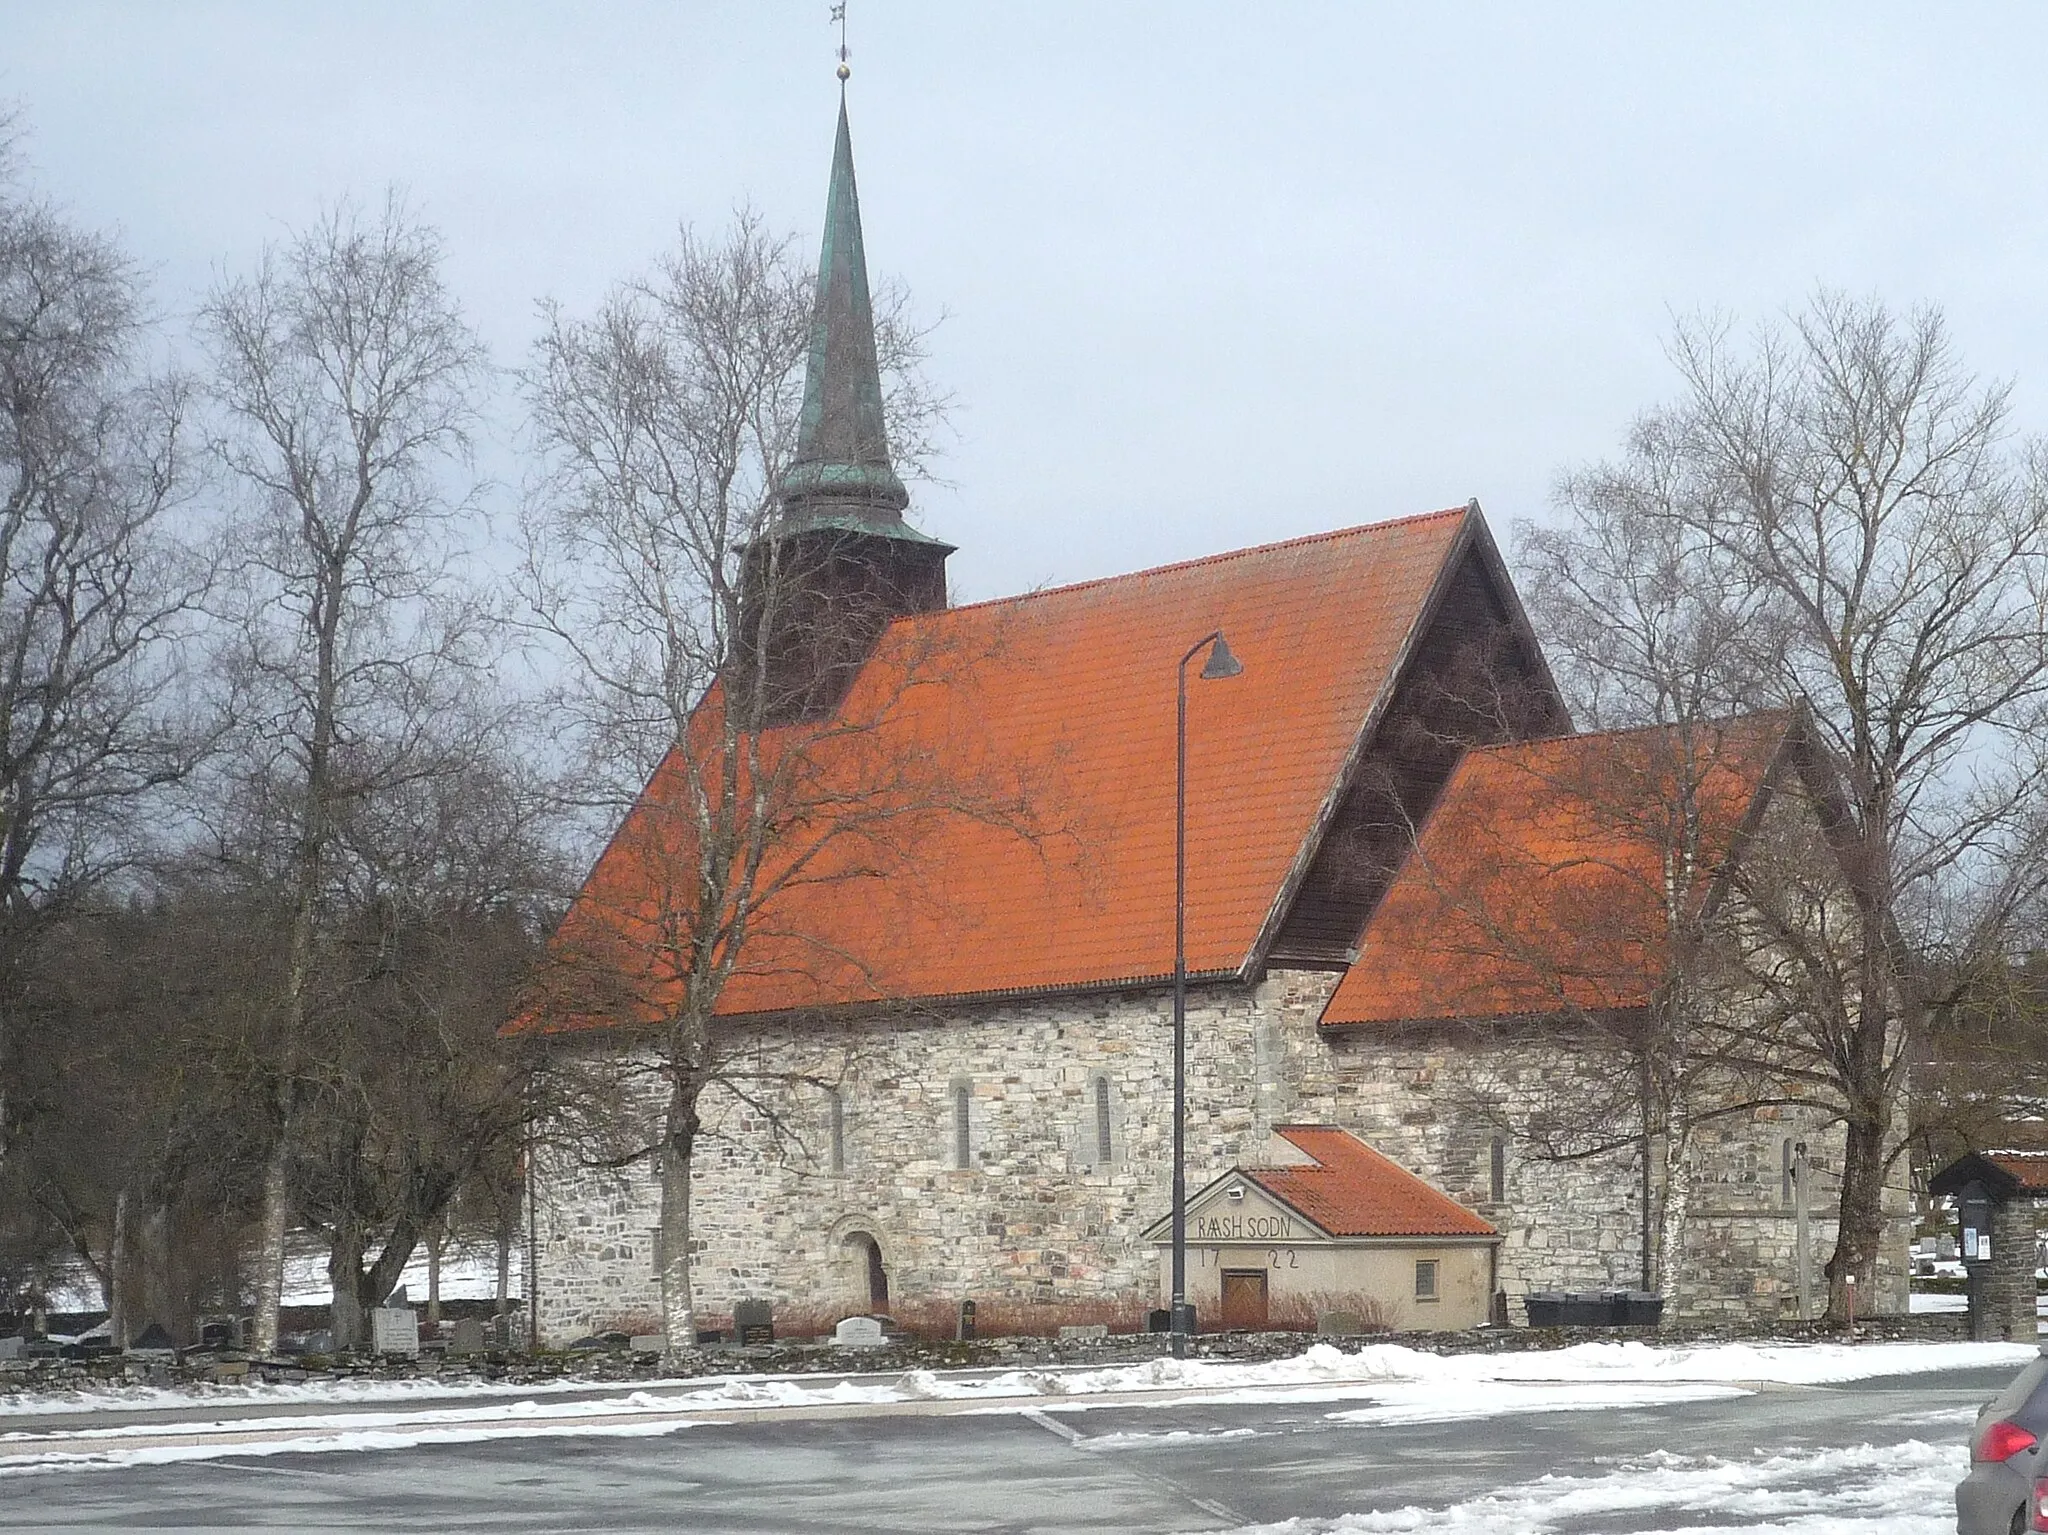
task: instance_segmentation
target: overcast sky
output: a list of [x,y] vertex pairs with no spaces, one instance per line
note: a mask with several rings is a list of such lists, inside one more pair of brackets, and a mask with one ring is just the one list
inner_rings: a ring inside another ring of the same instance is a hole
[[[1632,414],[1670,389],[1660,346],[1674,310],[1764,316],[1798,304],[1820,283],[1946,306],[1965,353],[1984,372],[2017,378],[2023,423],[2042,425],[2048,378],[2048,5],[1641,5],[974,4],[852,0],[852,115],[870,262],[947,319],[935,337],[934,374],[963,404],[945,488],[920,488],[914,516],[955,544],[955,586],[974,599],[1480,498],[1498,529],[1542,512],[1559,468],[1611,450]],[[837,93],[824,1],[315,4],[0,0],[0,95],[23,108],[32,181],[90,224],[117,227],[154,272],[162,305],[187,310],[216,265],[247,266],[263,242],[339,195],[401,183],[445,236],[453,283],[502,364],[521,362],[542,294],[580,308],[663,249],[682,220],[713,227],[744,200],[815,245]]]

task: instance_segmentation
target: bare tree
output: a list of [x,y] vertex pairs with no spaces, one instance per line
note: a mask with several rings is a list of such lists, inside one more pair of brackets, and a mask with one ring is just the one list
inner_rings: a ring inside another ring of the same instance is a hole
[[[824,308],[780,241],[744,214],[722,241],[685,240],[655,278],[623,287],[587,322],[554,315],[528,378],[536,428],[550,467],[532,502],[526,572],[532,624],[575,659],[567,700],[593,749],[650,769],[647,785],[557,938],[535,1011],[556,1020],[628,1025],[658,1087],[654,1134],[619,1154],[654,1160],[661,1186],[660,1276],[665,1343],[671,1353],[694,1346],[688,1190],[709,1090],[732,1095],[773,1120],[767,1087],[829,1070],[828,1063],[769,1056],[719,1018],[731,982],[773,971],[860,973],[861,956],[833,952],[802,920],[805,893],[830,884],[849,898],[914,861],[919,834],[939,818],[966,814],[1029,830],[1019,781],[942,781],[930,753],[899,729],[908,699],[971,665],[934,636],[904,637],[885,664],[860,666],[886,620],[862,601],[805,613],[805,652],[818,663],[794,695],[781,685],[768,639],[781,614],[810,600],[818,570],[776,521],[803,400],[802,365]],[[878,350],[897,455],[916,461],[938,407],[915,378],[916,338],[884,317]]]
[[337,838],[351,810],[381,789],[450,770],[447,744],[431,726],[455,713],[478,670],[480,621],[451,570],[466,501],[450,491],[449,476],[464,461],[485,366],[482,349],[441,280],[439,239],[393,193],[375,213],[344,205],[265,254],[254,275],[222,281],[201,311],[221,425],[213,450],[238,498],[226,547],[231,557],[223,663],[243,726],[237,765],[252,807],[270,827],[287,923],[267,1059],[274,1133],[263,1174],[255,1346],[274,1349],[290,1194],[288,1173],[316,1044],[308,1028],[322,944],[334,929]]
[[1741,897],[1754,923],[1746,978],[1767,997],[1750,1043],[1729,1045],[1825,1097],[1847,1128],[1836,1250],[1828,1264],[1831,1312],[1841,1314],[1849,1280],[1873,1284],[1886,1180],[1906,1141],[1896,1118],[1912,1038],[1939,1018],[1978,956],[2000,953],[2045,874],[2026,811],[2048,781],[2048,485],[2042,452],[2013,442],[2007,389],[1979,384],[1959,363],[1938,312],[1897,313],[1825,292],[1801,316],[1742,345],[1723,324],[1684,324],[1670,347],[1684,392],[1637,424],[1623,458],[1566,481],[1567,528],[1547,545],[1555,580],[1576,560],[1639,549],[1645,578],[1671,595],[1668,658],[1686,682],[1668,702],[1666,672],[1642,670],[1643,644],[1600,650],[1621,627],[1597,610],[1603,590],[1577,592],[1560,631],[1628,707],[1654,717],[1692,697],[1805,710],[1840,788],[1821,804],[1831,857],[1807,845],[1745,860]]
[[173,526],[186,505],[186,391],[179,380],[147,372],[149,328],[138,271],[113,240],[75,227],[49,204],[18,193],[5,180],[5,121],[0,119],[0,1158],[15,1117],[10,1091],[19,1050],[18,972],[38,936],[111,875],[132,865],[149,838],[142,810],[154,794],[189,770],[196,747],[174,646],[206,574],[179,546]]

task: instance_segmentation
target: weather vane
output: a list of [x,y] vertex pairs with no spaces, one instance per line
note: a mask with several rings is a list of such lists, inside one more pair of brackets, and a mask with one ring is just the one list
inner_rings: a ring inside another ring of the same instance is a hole
[[839,61],[836,72],[839,79],[843,84],[850,76],[849,60],[850,55],[846,40],[846,0],[839,0],[831,6],[830,21],[838,26],[840,37],[837,55]]

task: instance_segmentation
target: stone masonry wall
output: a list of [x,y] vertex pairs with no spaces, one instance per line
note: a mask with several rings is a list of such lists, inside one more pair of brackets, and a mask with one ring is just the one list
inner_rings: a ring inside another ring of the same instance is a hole
[[[1168,1210],[1171,1110],[1170,995],[1151,991],[982,1005],[887,1022],[766,1026],[754,1034],[752,1105],[713,1089],[693,1179],[693,1283],[699,1312],[716,1316],[747,1296],[859,1309],[868,1305],[863,1235],[879,1244],[892,1298],[1117,1299],[1134,1312],[1157,1303],[1157,1256],[1137,1235]],[[1491,1142],[1515,1116],[1516,1083],[1552,1094],[1613,1065],[1542,1036],[1507,1042],[1447,1034],[1319,1038],[1314,1026],[1335,976],[1277,971],[1258,984],[1202,987],[1189,997],[1188,1180],[1191,1193],[1239,1161],[1255,1161],[1275,1124],[1337,1123],[1484,1215],[1504,1233],[1499,1280],[1506,1291],[1634,1287],[1639,1275],[1641,1169],[1633,1149],[1578,1161],[1542,1160],[1508,1138],[1505,1199],[1491,1202]],[[1795,1306],[1791,1209],[1782,1197],[1782,1141],[1805,1138],[1818,1168],[1839,1165],[1840,1136],[1788,1117],[1737,1116],[1703,1125],[1693,1139],[1693,1216],[1672,1315],[1789,1314]],[[559,1150],[538,1157],[538,1315],[551,1341],[655,1312],[656,1185],[647,1164],[597,1171]],[[1904,1310],[1906,1207],[1904,1188],[1893,1190],[1896,1221],[1877,1310]],[[1832,1189],[1813,1180],[1815,1274],[1832,1244]],[[969,1092],[969,1165],[956,1166],[954,1092]],[[1096,1079],[1109,1082],[1111,1157],[1099,1158]],[[834,1171],[829,1090],[841,1095],[843,1168]]]

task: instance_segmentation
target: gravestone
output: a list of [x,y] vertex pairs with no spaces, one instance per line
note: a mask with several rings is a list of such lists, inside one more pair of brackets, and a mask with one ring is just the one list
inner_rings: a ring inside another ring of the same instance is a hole
[[1364,1334],[1367,1330],[1362,1318],[1355,1313],[1341,1310],[1334,1310],[1320,1314],[1317,1320],[1316,1331],[1319,1336],[1352,1337]]
[[833,1341],[836,1346],[850,1348],[881,1348],[885,1342],[883,1326],[879,1319],[868,1316],[850,1316],[840,1321],[835,1329]]
[[744,1300],[735,1304],[733,1310],[733,1328],[736,1341],[742,1346],[773,1344],[775,1340],[771,1303],[766,1300]]
[[1168,1334],[1171,1330],[1171,1312],[1166,1308],[1155,1308],[1147,1312],[1147,1332],[1154,1334]]
[[448,1343],[448,1353],[452,1355],[468,1355],[482,1352],[485,1347],[485,1331],[483,1323],[475,1317],[462,1317],[453,1322]]
[[420,1344],[417,1314],[409,1307],[379,1307],[370,1312],[372,1352],[380,1355],[389,1354],[418,1357]]
[[198,1346],[203,1350],[211,1351],[238,1349],[242,1346],[239,1320],[235,1318],[215,1317],[201,1317],[198,1330]]
[[130,1344],[129,1353],[171,1355],[176,1351],[173,1341],[165,1328],[158,1321],[151,1321],[140,1335]]
[[0,1337],[0,1361],[20,1360],[25,1354],[25,1340],[17,1335],[9,1337]]
[[956,1328],[956,1341],[972,1341],[976,1335],[975,1326],[976,1306],[973,1300],[962,1300],[959,1304],[958,1318]]
[[[665,1338],[659,1334],[634,1335],[631,1341],[630,1348],[633,1353],[661,1353],[665,1351]],[[698,1341],[704,1341],[701,1333]]]
[[1108,1324],[1096,1323],[1094,1324],[1064,1325],[1058,1329],[1058,1341],[1086,1341],[1104,1339],[1109,1336]]

